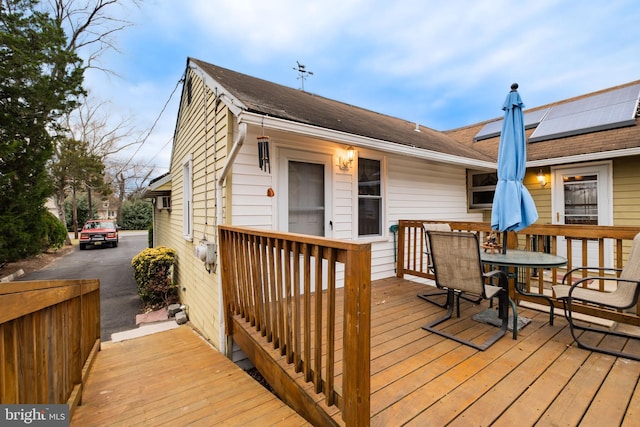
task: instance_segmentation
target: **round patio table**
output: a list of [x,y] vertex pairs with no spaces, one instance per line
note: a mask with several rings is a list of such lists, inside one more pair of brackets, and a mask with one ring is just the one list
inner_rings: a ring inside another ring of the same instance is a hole
[[493,265],[506,269],[511,268],[515,269],[512,276],[507,273],[510,278],[514,278],[515,289],[519,294],[531,297],[541,298],[547,301],[550,307],[550,318],[549,323],[553,326],[554,307],[552,298],[546,295],[524,291],[525,279],[520,280],[518,273],[518,269],[525,268],[535,268],[544,269],[561,267],[567,265],[567,258],[549,253],[511,249],[507,249],[506,254],[499,251],[493,252],[485,252],[481,250],[481,261],[486,264]]

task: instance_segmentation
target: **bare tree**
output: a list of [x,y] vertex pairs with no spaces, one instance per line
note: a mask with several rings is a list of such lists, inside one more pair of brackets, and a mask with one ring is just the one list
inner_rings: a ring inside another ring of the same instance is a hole
[[115,34],[133,25],[123,17],[127,15],[126,10],[129,6],[139,7],[141,0],[47,0],[48,9],[53,15],[59,24],[65,31],[68,41],[66,49],[75,52],[82,57],[87,68],[94,68],[110,73],[115,73],[111,70],[100,66],[98,60],[103,53],[108,50],[119,51],[115,38]]
[[122,118],[115,120],[110,116],[107,102],[96,102],[94,98],[84,97],[80,106],[70,114],[66,116],[64,125],[72,139],[85,141],[88,145],[89,154],[96,155],[105,161],[130,147],[140,144],[140,136],[135,134],[135,128],[130,119]]
[[114,196],[118,199],[117,213],[117,217],[120,218],[121,208],[124,201],[141,194],[145,187],[146,182],[157,172],[155,166],[139,164],[129,161],[108,161],[106,167],[105,180],[110,183]]
[[[143,0],[47,0],[41,2],[42,8],[49,12],[64,31],[67,38],[66,50],[75,53],[83,59],[85,69],[96,69],[111,74],[116,74],[113,70],[100,66],[99,59],[103,53],[109,50],[119,51],[116,40],[116,34],[134,24],[125,19],[128,7],[139,7]],[[139,144],[138,138],[132,137],[134,127],[128,120],[124,119],[114,123],[105,111],[105,102],[91,103],[86,96],[79,108],[65,117],[63,126],[66,130],[65,139],[85,142],[88,156],[96,157],[104,163],[108,158],[135,144]],[[57,189],[55,198],[61,220],[65,220],[64,201],[68,187],[64,186]],[[91,201],[91,187],[86,187]]]

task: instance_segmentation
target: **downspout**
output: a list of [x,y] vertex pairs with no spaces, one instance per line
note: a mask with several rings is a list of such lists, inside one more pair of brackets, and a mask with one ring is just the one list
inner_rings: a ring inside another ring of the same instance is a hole
[[[222,220],[223,210],[223,187],[230,170],[245,141],[247,132],[247,123],[239,123],[238,134],[237,134],[230,152],[224,166],[216,183],[216,216],[218,224],[223,224]],[[225,334],[225,316],[222,286],[221,274],[217,274],[218,282],[219,306],[219,311],[221,320],[220,325],[220,334],[219,338],[220,346],[220,351],[230,359],[232,355],[232,342],[230,338],[228,343]]]

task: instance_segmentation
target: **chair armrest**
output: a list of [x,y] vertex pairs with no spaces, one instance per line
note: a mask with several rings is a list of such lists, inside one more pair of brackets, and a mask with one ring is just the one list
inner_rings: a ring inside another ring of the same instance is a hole
[[[567,297],[566,297],[569,304],[571,304],[571,300],[575,299],[584,302],[602,305],[616,309],[623,309],[631,307],[637,304],[640,293],[640,280],[628,279],[614,277],[592,276],[583,278],[577,281],[570,286]],[[637,286],[632,302],[623,306],[618,303],[614,304],[610,299],[609,303],[597,296],[601,295],[607,295],[611,296],[614,294],[610,292],[603,292],[593,289],[579,287],[582,283],[588,280],[601,280],[599,279],[620,282],[635,283]],[[573,296],[574,291],[578,292],[582,295]]]
[[488,278],[490,279],[496,276],[498,276],[499,284],[502,288],[507,289],[508,289],[508,278],[505,272],[501,270],[492,270],[492,271],[484,273],[483,274],[483,278]]
[[[576,267],[569,270],[563,275],[561,283],[564,284],[567,277],[574,272],[578,271],[591,270],[595,270],[602,271],[600,270],[608,271],[612,271],[619,272],[623,270],[621,268],[601,267]],[[584,279],[597,279],[601,277],[587,276],[579,280],[584,282]]]

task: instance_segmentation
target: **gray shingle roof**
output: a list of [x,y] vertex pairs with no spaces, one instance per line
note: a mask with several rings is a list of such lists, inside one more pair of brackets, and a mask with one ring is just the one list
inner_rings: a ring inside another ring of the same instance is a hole
[[416,132],[416,124],[397,118],[385,115],[310,93],[288,87],[240,73],[195,59],[189,58],[193,62],[242,103],[249,112],[299,123],[401,145],[409,146],[457,156],[491,162],[491,158],[472,147],[468,146],[441,132],[423,126],[419,126],[420,132]]

